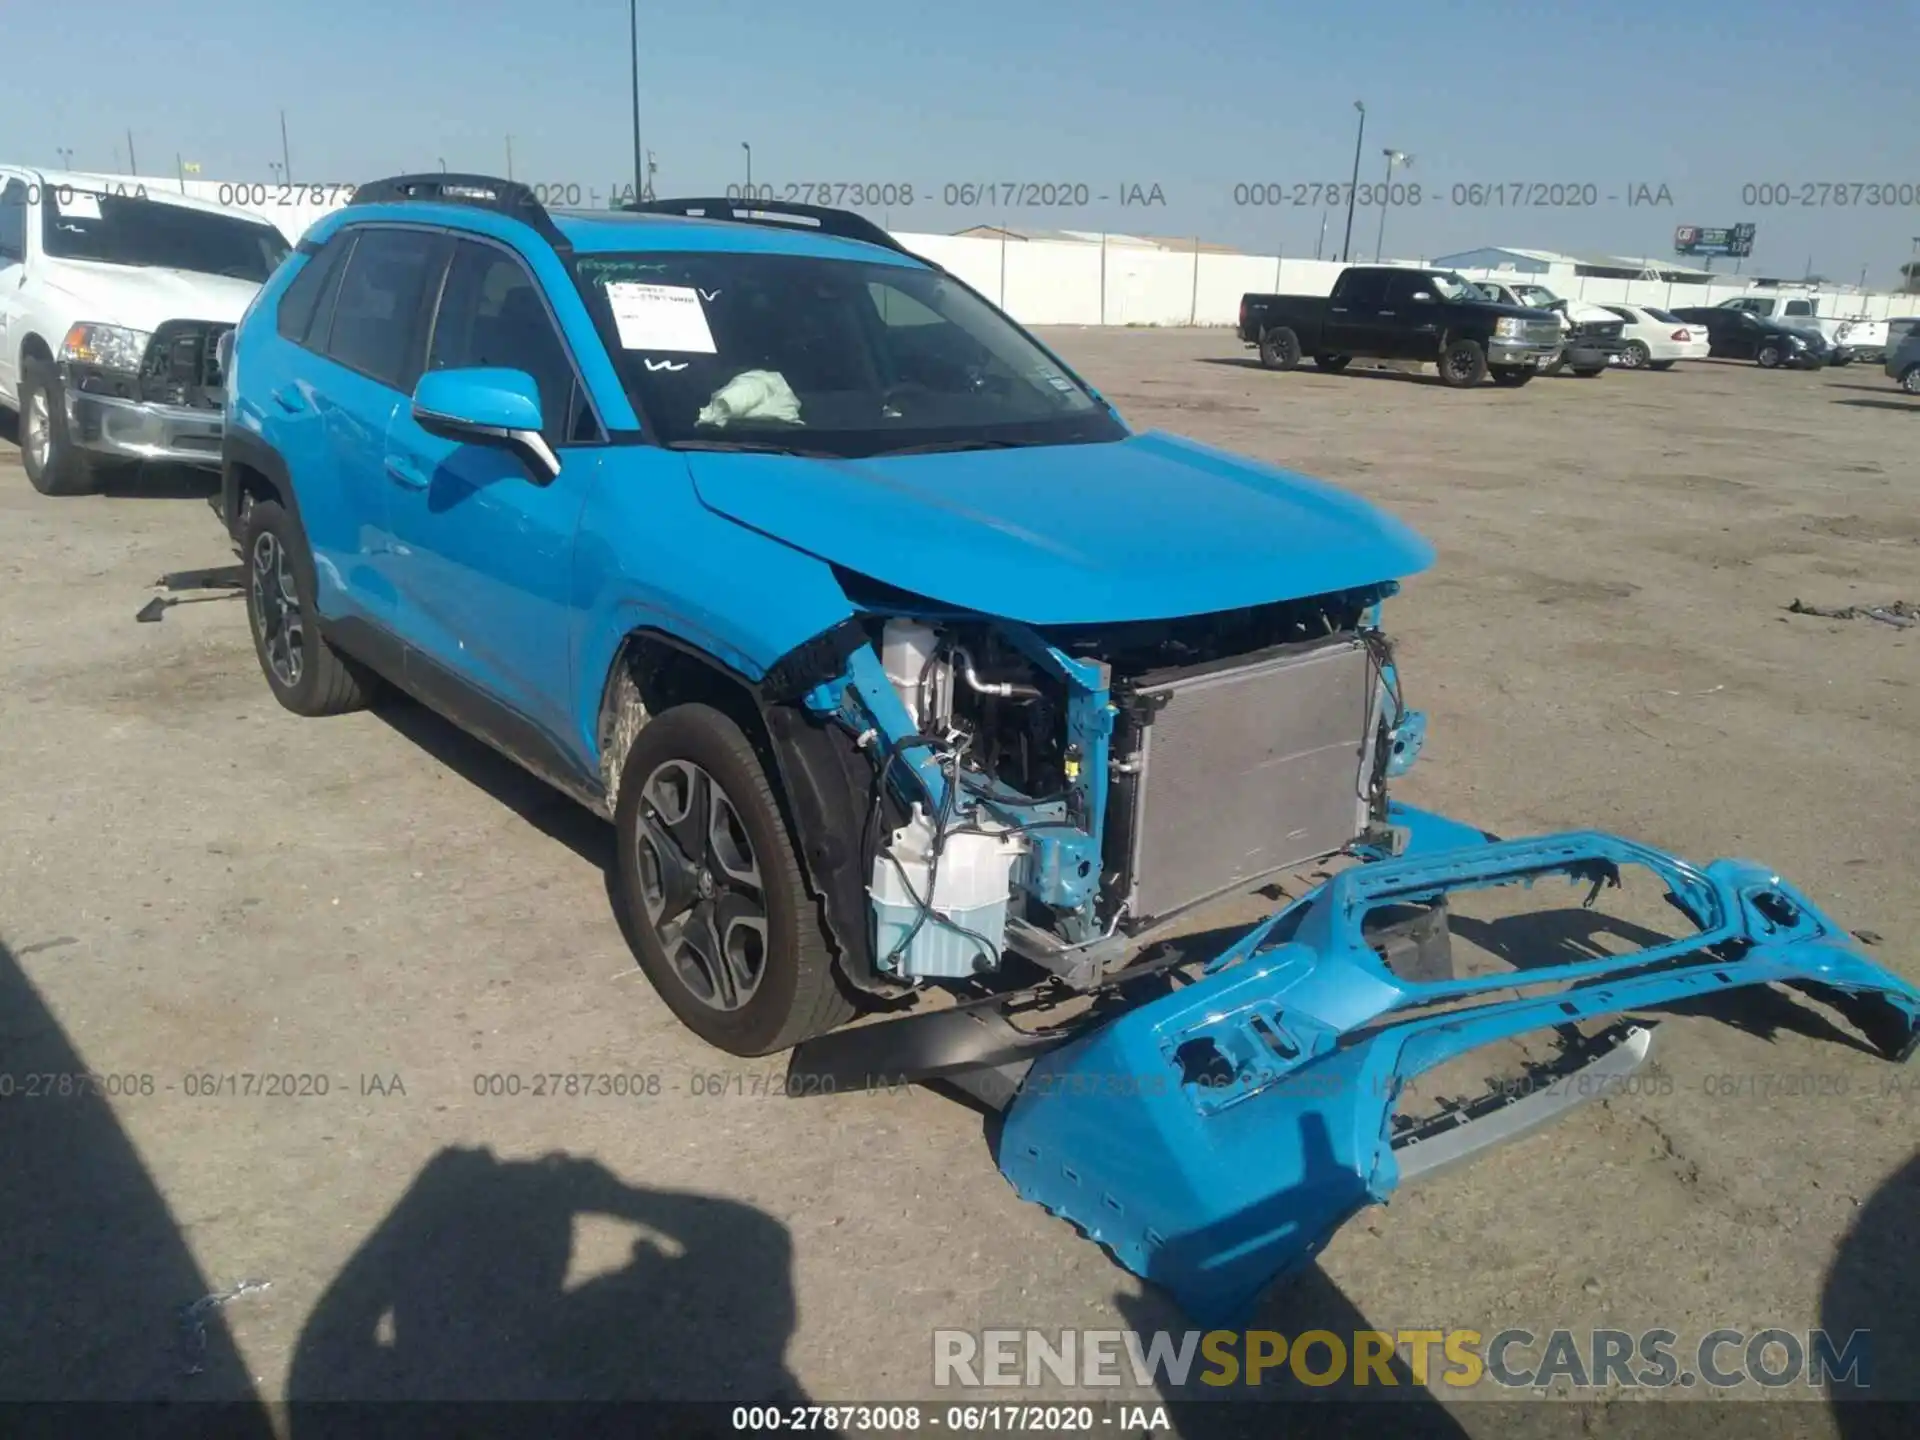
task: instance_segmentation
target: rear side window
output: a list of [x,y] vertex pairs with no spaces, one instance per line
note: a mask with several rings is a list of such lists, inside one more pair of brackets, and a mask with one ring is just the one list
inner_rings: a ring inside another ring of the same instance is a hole
[[574,368],[534,279],[516,257],[488,245],[465,241],[457,243],[442,291],[427,361],[428,370],[474,367],[513,368],[532,376],[541,397],[544,436],[552,445],[593,436],[594,424],[576,387]]
[[13,178],[0,191],[0,258],[23,261],[25,257],[27,189],[22,181]]
[[313,320],[324,292],[351,246],[351,234],[337,236],[308,258],[281,298],[276,314],[277,331],[282,338],[297,344],[306,344],[313,331]]
[[419,372],[421,318],[430,282],[438,276],[444,241],[430,232],[396,229],[363,229],[342,274],[325,352],[337,362],[393,388],[410,392]]
[[1630,310],[1624,307],[1608,305],[1601,307],[1629,324],[1639,324],[1639,317]]
[[1334,298],[1351,308],[1377,307],[1385,302],[1389,276],[1383,272],[1349,271],[1341,279]]
[[1657,322],[1663,324],[1680,324],[1687,323],[1679,316],[1671,312],[1646,306],[1645,313]]

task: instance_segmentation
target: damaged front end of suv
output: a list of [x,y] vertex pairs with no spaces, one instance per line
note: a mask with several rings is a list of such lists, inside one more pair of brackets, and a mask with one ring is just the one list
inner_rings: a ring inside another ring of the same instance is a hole
[[[1349,1216],[1397,1188],[1531,1130],[1637,1069],[1650,1055],[1651,1011],[1740,986],[1789,986],[1836,1008],[1889,1060],[1909,1059],[1920,1036],[1920,991],[1868,960],[1807,897],[1764,868],[1728,859],[1700,867],[1621,838],[1587,831],[1510,841],[1389,799],[1389,784],[1418,757],[1426,722],[1406,704],[1383,614],[1400,581],[1429,559],[1419,541],[1380,516],[1378,531],[1334,568],[1300,567],[1335,587],[1199,614],[1094,622],[941,603],[842,568],[835,573],[858,613],[778,666],[769,683],[787,703],[774,728],[789,758],[807,737],[843,736],[838,783],[857,796],[814,849],[816,886],[835,914],[831,856],[839,857],[839,930],[854,943],[848,973],[879,994],[941,989],[952,1000],[805,1041],[791,1060],[797,1093],[942,1079],[1003,1114],[998,1161],[1021,1195],[1072,1221],[1136,1273],[1166,1287],[1195,1318],[1231,1324],[1275,1277],[1309,1260]],[[1487,973],[1456,973],[1449,906],[1466,896],[1564,878],[1592,898],[1630,874],[1652,882],[1686,933],[1565,961],[1536,955]],[[1476,1063],[1511,1041],[1524,1046],[1523,1069],[1417,1115],[1421,1076]],[[1209,952],[1178,936],[1216,904],[1264,886],[1287,903]],[[803,797],[821,786],[790,758],[786,780]]]

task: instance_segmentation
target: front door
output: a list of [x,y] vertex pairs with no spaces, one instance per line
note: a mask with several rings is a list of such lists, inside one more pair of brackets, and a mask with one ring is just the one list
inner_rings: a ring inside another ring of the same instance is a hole
[[491,243],[464,237],[456,246],[431,333],[426,368],[498,367],[526,371],[539,387],[544,415],[543,436],[563,467],[547,484],[508,449],[431,435],[414,420],[410,404],[398,406],[385,437],[385,471],[390,485],[400,626],[406,644],[408,684],[447,709],[484,701],[459,718],[538,767],[549,770],[569,752],[573,546],[583,504],[597,478],[603,453],[599,427],[537,282],[516,254]]

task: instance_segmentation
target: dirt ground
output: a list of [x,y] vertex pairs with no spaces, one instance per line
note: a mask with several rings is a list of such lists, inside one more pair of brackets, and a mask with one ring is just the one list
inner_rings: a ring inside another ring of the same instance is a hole
[[[92,1072],[116,1095],[0,1100],[7,1304],[0,1307],[0,1395],[269,1398],[563,1396],[930,1397],[934,1328],[1186,1327],[1170,1306],[999,1177],[979,1114],[929,1090],[791,1101],[766,1093],[781,1067],[712,1053],[675,1022],[634,967],[606,904],[611,831],[430,714],[405,704],[327,722],[296,720],[271,702],[233,599],[177,606],[156,626],[133,622],[158,574],[230,558],[198,476],[154,471],[99,497],[52,502],[32,494],[8,445],[0,467],[0,1070]],[[1430,713],[1431,741],[1399,795],[1509,835],[1591,825],[1707,859],[1731,853],[1775,865],[1919,977],[1920,628],[1790,615],[1786,606],[1920,600],[1920,410],[1869,365],[1811,375],[1716,363],[1461,394],[1410,376],[1261,372],[1226,332],[1066,331],[1048,337],[1140,428],[1163,427],[1336,481],[1388,507],[1434,540],[1440,559],[1389,608],[1410,701]],[[1258,1321],[1275,1329],[1646,1329],[1874,1328],[1874,1388],[1920,1397],[1920,1065],[1895,1072],[1815,1011],[1763,995],[1663,1023],[1652,1092],[1614,1098],[1355,1220]],[[527,1094],[552,1073],[619,1077],[639,1094]],[[182,1316],[181,1306],[250,1280],[271,1284]],[[1491,1433],[1486,1406],[1458,1410],[1464,1433]]]

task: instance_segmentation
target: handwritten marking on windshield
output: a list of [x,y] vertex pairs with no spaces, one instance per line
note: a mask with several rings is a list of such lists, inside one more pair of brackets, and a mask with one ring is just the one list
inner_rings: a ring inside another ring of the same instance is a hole
[[661,371],[678,372],[687,368],[689,362],[675,362],[668,360],[656,361],[648,359],[644,361],[646,368],[649,372],[657,372]]

